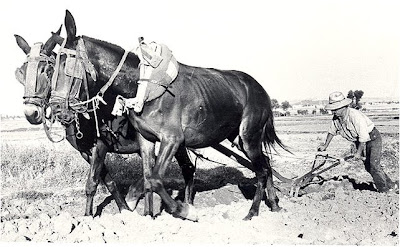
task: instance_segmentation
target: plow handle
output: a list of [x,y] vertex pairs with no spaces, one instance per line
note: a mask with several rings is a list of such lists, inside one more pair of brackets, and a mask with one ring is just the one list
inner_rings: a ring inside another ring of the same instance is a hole
[[[325,155],[317,154],[312,167],[311,171],[310,171],[294,181],[292,184],[290,192],[290,196],[295,197],[297,197],[299,192],[300,188],[305,186],[315,177],[326,171],[331,169],[337,166],[354,157],[354,155],[350,155],[341,159],[327,155]],[[334,160],[333,164],[319,171],[316,170],[320,169],[325,163],[328,158]],[[324,160],[320,165],[316,166],[315,167],[316,160],[319,156],[323,156]]]

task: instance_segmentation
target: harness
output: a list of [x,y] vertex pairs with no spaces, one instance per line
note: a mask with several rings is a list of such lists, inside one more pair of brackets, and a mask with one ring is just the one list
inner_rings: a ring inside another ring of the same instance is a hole
[[[56,57],[55,72],[52,79],[52,91],[50,100],[50,104],[58,109],[57,119],[64,124],[69,124],[75,121],[76,126],[78,131],[77,138],[82,138],[83,134],[79,131],[79,125],[78,114],[82,114],[88,119],[90,118],[88,113],[93,112],[96,128],[97,137],[100,137],[99,121],[96,110],[99,109],[100,102],[107,105],[103,98],[104,94],[112,84],[116,77],[119,73],[130,51],[125,50],[123,55],[117,67],[109,79],[94,97],[90,98],[86,73],[90,74],[92,79],[96,82],[96,72],[93,64],[89,61],[83,38],[79,38],[77,42],[76,50],[69,49],[65,48],[66,42],[65,38]],[[167,76],[160,76],[159,83],[151,83],[163,90],[152,90],[154,95],[150,95],[148,100],[156,98],[162,95],[165,91],[169,91],[168,86],[178,74],[178,63],[172,58],[169,49],[165,49],[171,62],[171,67],[166,69],[174,72]],[[58,77],[60,66],[60,58],[61,54],[66,54],[64,73],[68,83],[58,83]],[[81,102],[79,95],[82,85],[87,99]],[[162,78],[168,80],[168,76],[170,77],[168,83],[163,83]]]
[[[92,79],[96,81],[97,78],[95,69],[93,64],[89,61],[83,39],[80,38],[75,50],[65,48],[66,38],[63,42],[57,55],[55,70],[52,80],[52,91],[50,100],[50,104],[60,109],[61,113],[61,117],[57,116],[59,121],[64,124],[69,124],[75,121],[78,133],[76,134],[78,139],[82,139],[83,135],[80,131],[79,125],[78,114],[83,114],[88,119],[90,118],[88,113],[93,112],[96,125],[96,131],[97,137],[100,137],[100,132],[98,119],[96,110],[99,109],[100,102],[107,105],[103,98],[104,92],[109,88],[120,71],[130,51],[126,51],[121,59],[119,64],[114,72],[107,82],[94,97],[89,98],[89,94],[86,73],[90,73]],[[65,63],[64,74],[68,79],[68,83],[57,85],[60,66],[60,58],[61,54],[66,54],[67,56]],[[80,101],[79,96],[82,84],[83,84],[86,96],[87,97],[85,101]],[[67,115],[71,115],[69,108],[71,108],[74,116],[73,118],[62,117]]]

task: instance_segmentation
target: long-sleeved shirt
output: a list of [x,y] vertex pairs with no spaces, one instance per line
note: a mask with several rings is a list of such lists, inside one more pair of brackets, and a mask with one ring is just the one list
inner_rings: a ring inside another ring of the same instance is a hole
[[373,130],[374,124],[367,116],[358,110],[352,108],[348,108],[342,121],[338,117],[334,117],[330,126],[327,132],[333,135],[337,135],[339,134],[346,139],[353,142],[355,141],[364,142],[370,141],[369,133]]

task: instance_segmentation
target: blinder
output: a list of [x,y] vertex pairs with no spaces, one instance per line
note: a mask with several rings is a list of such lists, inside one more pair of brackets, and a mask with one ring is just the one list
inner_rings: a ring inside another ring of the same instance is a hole
[[66,75],[72,77],[80,79],[84,79],[83,78],[85,71],[83,64],[80,61],[78,62],[76,57],[68,56],[67,57],[65,62],[65,66],[64,71]]
[[[27,57],[26,74],[24,74],[24,71],[20,68],[16,70],[15,75],[18,81],[24,85],[24,104],[30,103],[39,106],[43,106],[46,97],[49,91],[49,87],[50,81],[47,75],[47,70],[54,65],[54,57],[45,55],[41,53],[43,43],[37,42],[31,48],[30,52]],[[39,72],[39,66],[40,62],[46,62],[43,72]]]
[[58,83],[58,73],[60,68],[60,64],[58,62],[58,67],[55,68],[57,72],[53,75],[52,82],[52,92],[51,101],[57,101],[57,99],[61,99],[66,101],[67,104],[69,100],[70,101],[79,101],[79,95],[82,83],[87,83],[86,72],[90,73],[92,79],[96,81],[96,73],[93,65],[88,59],[84,45],[83,40],[79,38],[78,43],[76,50],[68,49],[62,46],[60,49],[58,56],[64,54],[67,56],[65,61],[64,68],[64,83]]
[[39,62],[41,61],[40,52],[41,48],[43,44],[39,42],[34,44],[31,48],[30,52],[27,57],[28,65],[27,65],[25,81],[25,88],[24,97],[30,97],[36,93],[36,78],[37,80]]

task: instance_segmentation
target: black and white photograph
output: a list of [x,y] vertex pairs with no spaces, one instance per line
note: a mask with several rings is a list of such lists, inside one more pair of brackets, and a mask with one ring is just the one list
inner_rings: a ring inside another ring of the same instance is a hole
[[0,3],[1,51],[0,130],[1,151],[0,196],[0,246],[94,245],[117,246],[287,246],[295,245],[399,246],[399,168],[400,2],[393,0],[248,0],[207,0],[199,1],[165,0],[140,1],[110,0],[19,1],[5,0]]

